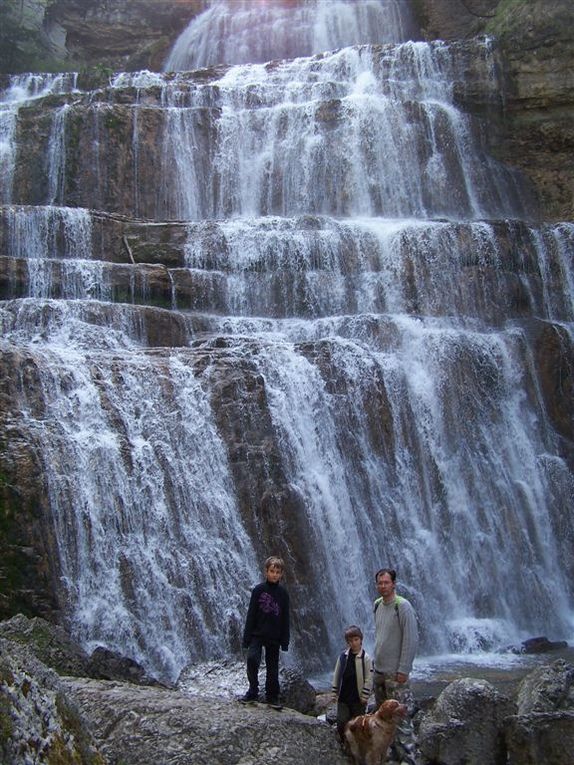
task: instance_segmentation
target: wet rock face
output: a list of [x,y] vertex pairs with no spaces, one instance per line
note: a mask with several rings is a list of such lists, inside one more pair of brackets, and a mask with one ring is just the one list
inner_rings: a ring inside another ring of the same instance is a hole
[[[35,255],[13,246],[10,221],[15,205],[0,210],[0,248],[9,255],[0,263],[2,322],[17,335],[19,318],[30,312],[30,342],[25,351],[7,349],[0,360],[3,504],[0,543],[0,615],[21,610],[57,619],[66,597],[57,556],[46,473],[50,467],[71,511],[86,506],[59,476],[78,473],[76,454],[64,468],[62,425],[75,418],[46,401],[51,386],[78,399],[73,368],[39,344],[70,321],[69,338],[86,337],[80,390],[89,389],[105,423],[117,434],[118,458],[100,469],[107,496],[109,468],[120,463],[127,485],[139,452],[139,439],[129,439],[131,415],[121,357],[125,346],[137,396],[156,401],[154,388],[165,389],[170,411],[178,378],[169,363],[175,361],[188,385],[198,380],[222,447],[215,478],[229,469],[228,489],[258,559],[272,550],[289,560],[288,587],[297,606],[292,623],[309,653],[335,639],[323,615],[339,580],[324,571],[318,550],[331,543],[323,507],[310,524],[309,503],[324,488],[306,479],[304,460],[273,405],[281,364],[290,362],[282,344],[260,337],[278,319],[325,318],[325,329],[296,338],[288,352],[298,356],[294,379],[309,401],[307,422],[317,423],[313,433],[300,426],[297,433],[317,444],[315,459],[327,476],[331,461],[352,488],[347,516],[366,508],[373,518],[402,477],[401,452],[407,443],[423,470],[429,510],[446,508],[446,471],[430,457],[426,467],[424,438],[419,443],[418,418],[400,399],[409,400],[400,371],[372,363],[369,354],[394,354],[404,331],[389,316],[479,318],[494,330],[506,321],[551,315],[557,323],[533,330],[524,342],[529,396],[538,415],[541,392],[549,421],[571,459],[574,436],[570,416],[572,343],[558,322],[571,314],[549,244],[547,274],[540,273],[537,236],[522,222],[432,223],[427,237],[405,229],[392,258],[384,259],[383,239],[366,237],[347,223],[328,223],[316,196],[293,223],[243,223],[241,246],[221,221],[200,220],[240,211],[235,172],[213,162],[225,104],[217,83],[224,71],[207,69],[199,73],[148,78],[152,85],[108,85],[106,75],[93,90],[66,92],[23,105],[17,118],[14,199],[21,204],[42,205],[54,227],[55,246]],[[439,376],[446,432],[469,435],[456,441],[470,444],[481,401],[487,418],[504,394],[501,355],[480,350],[467,339],[445,352],[447,375]],[[526,108],[533,85],[506,85],[510,99],[503,103],[481,43],[471,40],[448,47],[462,63],[454,85],[455,103],[497,125],[489,143],[501,147],[508,136],[502,108]],[[145,3],[64,3],[52,5],[66,13],[76,34],[74,55],[97,56],[90,28],[103,37],[109,61],[130,65],[112,27],[140,29],[135,8],[153,7]],[[199,183],[191,184],[178,174],[179,192],[197,186],[197,210],[186,217],[179,195],[170,193],[183,144],[165,142],[173,110],[163,109],[164,83],[174,83],[202,96],[187,110]],[[342,102],[330,95],[313,112],[318,131],[331,149],[341,145]],[[74,212],[90,219],[90,234],[73,255],[67,247],[65,222]],[[166,503],[179,513],[178,487],[190,469],[175,473],[163,458],[149,460],[164,469]],[[139,568],[122,553],[117,559],[122,595],[133,601]],[[154,432],[184,434],[182,408],[165,425],[165,403],[158,395]],[[282,212],[280,191],[287,174],[281,170],[265,190],[263,212]],[[331,200],[337,213],[344,213],[353,194],[344,172]],[[405,517],[394,511],[384,520],[388,539],[400,539]],[[231,651],[239,645],[239,604],[225,629]],[[405,111],[415,125],[427,112],[414,100]],[[332,433],[333,457],[322,458],[324,433]],[[388,472],[379,484],[369,472],[371,460]],[[245,100],[256,116],[260,95],[254,87]],[[285,385],[285,422],[297,413]],[[377,66],[385,67],[385,46],[372,46]],[[356,352],[328,336],[332,331],[357,344]],[[215,630],[197,619],[195,632],[210,638]],[[43,449],[57,443],[61,455],[42,460]],[[190,440],[187,451],[190,468],[201,461]],[[554,510],[558,541],[568,521]],[[375,540],[366,512],[360,536]],[[440,145],[448,146],[448,124],[439,123]],[[64,148],[60,167],[48,167],[55,159],[58,139]],[[327,186],[334,176],[327,170],[311,188]],[[376,212],[382,212],[382,191],[373,183]],[[554,311],[545,307],[545,292],[556,293]],[[437,2],[433,12],[446,18],[449,4]],[[444,525],[444,539],[454,539],[451,517]],[[250,232],[259,226],[258,245],[249,247]],[[133,503],[121,497],[110,516]],[[117,349],[105,336],[108,329],[117,331]],[[423,164],[430,160],[430,149],[420,142]],[[211,439],[193,438],[206,454]],[[328,582],[313,604],[308,594]],[[330,228],[334,245],[321,249]],[[463,36],[461,16],[451,34]],[[498,66],[508,65],[502,46]],[[81,474],[74,489],[88,485]],[[77,531],[86,531],[80,512]]]
[[6,618],[20,611],[30,614],[42,614],[57,619],[59,608],[56,592],[59,573],[57,550],[45,501],[41,461],[19,426],[9,415],[16,389],[22,380],[35,392],[34,403],[37,412],[42,411],[42,398],[37,382],[37,367],[31,358],[26,359],[16,351],[0,354],[0,449],[2,453],[2,471],[0,479],[0,577],[2,584],[0,599],[0,618]]
[[505,115],[507,122],[493,148],[498,157],[521,167],[535,183],[547,216],[556,219],[572,219],[574,207],[574,135],[572,115],[574,110],[574,24],[574,8],[568,0],[537,0],[505,9],[487,26],[487,32],[495,34],[499,40],[502,68],[505,80]]
[[51,63],[58,68],[81,69],[92,66],[130,71],[144,68],[159,69],[172,43],[191,18],[204,8],[204,0],[173,0],[167,3],[154,0],[124,0],[117,2],[82,0],[27,0],[23,3],[15,0],[6,0],[7,35],[0,60],[0,70],[14,72],[35,70],[41,62]]
[[541,385],[546,404],[547,411],[557,430],[565,439],[567,444],[574,442],[574,423],[571,415],[571,411],[566,402],[571,401],[574,393],[574,370],[572,360],[572,345],[571,337],[561,327],[541,326],[535,345]]
[[426,39],[440,39],[451,40],[471,37],[483,32],[485,26],[494,15],[500,0],[414,0],[413,6],[423,34]]
[[[424,39],[461,40],[484,34],[495,36],[500,46],[500,71],[503,78],[504,120],[490,120],[489,133],[490,150],[500,159],[522,169],[533,180],[546,214],[555,220],[572,218],[574,208],[574,138],[572,114],[574,101],[572,66],[574,56],[573,9],[569,0],[534,0],[502,3],[498,0],[416,0],[414,8]],[[159,70],[171,46],[190,19],[204,8],[204,0],[180,0],[161,4],[153,0],[131,0],[127,2],[89,2],[85,0],[58,0],[49,6],[38,0],[27,0],[26,29],[15,42],[14,54],[4,62],[4,71],[28,70],[35,69],[29,49],[30,29],[38,37],[36,45],[46,47],[41,55],[50,57],[71,69],[97,65],[103,70]],[[325,130],[337,120],[337,103],[322,105]],[[123,167],[111,167],[105,184],[113,188],[124,181]],[[483,108],[479,85],[475,101],[467,91],[465,102],[473,112]],[[109,118],[119,126],[125,116],[118,113]],[[11,0],[15,24],[18,17],[15,0]],[[146,118],[153,123],[153,114]],[[86,203],[78,199],[71,203]]]

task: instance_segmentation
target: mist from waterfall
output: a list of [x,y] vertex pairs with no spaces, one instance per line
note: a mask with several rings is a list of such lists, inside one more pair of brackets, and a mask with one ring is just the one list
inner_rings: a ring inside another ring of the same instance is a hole
[[[574,223],[536,224],[529,190],[514,172],[487,155],[480,125],[457,106],[452,82],[464,80],[457,52],[447,44],[410,42],[412,28],[403,1],[213,4],[184,31],[166,64],[166,71],[226,64],[198,78],[194,74],[120,73],[98,93],[80,94],[75,80],[17,84],[3,94],[0,155],[6,167],[0,221],[2,257],[1,349],[14,366],[13,418],[37,457],[56,536],[67,623],[86,649],[102,644],[140,661],[156,675],[174,680],[187,661],[238,654],[246,602],[266,554],[284,554],[293,606],[292,660],[316,673],[330,665],[347,623],[360,623],[371,641],[373,574],[382,564],[398,568],[400,589],[417,607],[425,653],[498,649],[537,633],[568,639],[573,635],[572,586],[574,563],[573,479],[561,435],[548,411],[539,371],[541,349],[554,342],[571,355],[574,341]],[[51,128],[38,160],[46,170],[42,205],[14,189],[20,157],[15,138],[19,112],[46,87],[63,98],[45,102]],[[126,125],[125,194],[107,197],[108,135]],[[490,77],[496,70],[489,41],[473,41]],[[74,175],[72,135],[91,171]],[[73,121],[81,108],[86,128],[79,135]],[[162,262],[160,244],[169,241],[171,261]],[[157,126],[157,142],[144,132],[149,122]],[[159,170],[147,183],[146,161]]]

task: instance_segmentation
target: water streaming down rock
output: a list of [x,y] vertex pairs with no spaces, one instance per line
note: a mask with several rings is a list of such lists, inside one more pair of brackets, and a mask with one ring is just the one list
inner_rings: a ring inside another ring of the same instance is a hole
[[33,74],[17,75],[12,77],[8,88],[0,92],[0,165],[2,169],[2,175],[0,181],[0,203],[5,204],[11,202],[15,154],[14,142],[17,117],[19,106],[23,103],[28,103],[32,100],[42,98],[52,93],[61,93],[76,91],[77,73],[60,73],[58,74]]
[[[537,631],[570,636],[573,559],[571,375],[574,314],[574,224],[535,224],[533,203],[519,178],[485,154],[478,125],[455,106],[472,59],[495,103],[499,92],[490,42],[474,41],[463,46],[411,43],[349,47],[340,51],[268,65],[223,66],[196,74],[118,74],[105,90],[81,94],[75,84],[46,99],[23,98],[12,118],[21,138],[5,150],[14,173],[0,221],[3,366],[13,452],[2,455],[9,476],[23,452],[39,467],[35,490],[58,552],[50,566],[59,604],[76,636],[89,646],[101,643],[135,657],[163,676],[175,677],[184,662],[237,650],[243,612],[261,558],[272,551],[285,555],[294,607],[294,654],[316,672],[318,644],[328,666],[346,622],[371,623],[372,573],[381,563],[396,563],[403,586],[417,604],[427,652],[503,644]],[[393,18],[405,3],[279,4],[264,11],[308,24],[310,11],[381,13],[390,23],[372,39],[341,40],[338,44],[399,41],[408,20]],[[198,35],[222,10],[219,3],[192,27]],[[255,11],[245,3],[233,24]],[[284,57],[315,52],[285,48]],[[210,57],[192,66],[221,62]]]
[[177,40],[163,67],[166,72],[197,69],[222,64],[264,63],[272,60],[305,56],[324,51],[364,43],[392,43],[410,39],[415,32],[409,7],[401,0],[364,0],[358,3],[353,0],[306,0],[300,3],[263,3],[255,0],[222,0],[210,4],[206,11],[193,19]]

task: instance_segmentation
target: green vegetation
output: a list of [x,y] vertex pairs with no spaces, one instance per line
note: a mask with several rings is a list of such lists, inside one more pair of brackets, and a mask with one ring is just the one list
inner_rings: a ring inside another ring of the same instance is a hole
[[106,87],[109,83],[109,81],[114,72],[113,68],[103,63],[99,63],[93,66],[84,66],[79,69],[79,75],[78,79],[79,87],[88,90],[94,90]]
[[108,131],[119,134],[120,139],[123,138],[126,133],[126,115],[118,108],[113,107],[108,107],[103,119],[103,124]]
[[0,669],[0,755],[5,754],[6,744],[10,739],[13,733],[13,721],[10,712],[11,707],[9,699],[4,694],[2,691],[1,685],[4,681],[3,678],[3,674]]
[[[48,758],[49,765],[62,765],[76,763],[86,765],[103,765],[104,759],[96,752],[92,748],[82,722],[76,709],[66,698],[63,694],[59,693],[56,696],[56,708],[61,721],[63,731],[67,735],[56,737]],[[74,751],[70,751],[69,746],[66,742],[65,738],[74,740]]]

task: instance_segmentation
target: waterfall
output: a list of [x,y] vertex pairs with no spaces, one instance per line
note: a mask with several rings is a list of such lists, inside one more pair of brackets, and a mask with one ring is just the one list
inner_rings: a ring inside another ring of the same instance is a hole
[[8,204],[12,198],[12,186],[16,148],[14,144],[14,137],[19,107],[51,94],[68,93],[77,91],[77,73],[71,73],[45,74],[32,74],[16,75],[10,78],[10,85],[5,91],[0,90],[0,171],[1,180],[0,193],[0,204]]
[[[170,220],[253,215],[321,213],[341,216],[494,217],[522,217],[530,213],[529,199],[517,189],[514,174],[486,155],[468,117],[455,107],[452,86],[457,64],[448,45],[410,42],[381,48],[359,46],[306,59],[289,60],[270,66],[235,66],[206,84],[195,85],[179,78],[158,81],[166,111],[162,142],[162,182],[157,207],[149,214]],[[149,80],[139,75],[115,79],[115,89],[149,86]],[[205,141],[205,119],[213,120],[214,140]],[[478,48],[488,70],[488,42]]]
[[470,61],[495,105],[499,96],[495,48],[489,39],[456,44],[418,42],[405,3],[398,0],[259,2],[212,2],[181,34],[162,72],[117,73],[105,88],[82,93],[75,79],[17,80],[1,95],[0,148],[4,168],[0,222],[0,342],[10,411],[2,421],[18,441],[18,450],[1,455],[5,471],[18,486],[18,454],[37,467],[33,489],[54,554],[49,563],[57,605],[73,634],[88,650],[101,644],[143,662],[157,676],[174,680],[186,662],[238,654],[249,589],[259,580],[266,555],[282,554],[293,605],[292,660],[315,674],[331,666],[347,623],[359,623],[372,641],[373,572],[385,564],[398,568],[399,586],[418,610],[424,653],[497,649],[537,633],[571,640],[573,626],[574,537],[570,373],[574,344],[574,223],[540,223],[526,180],[488,154],[481,121],[459,108]]
[[211,3],[204,12],[192,20],[176,42],[164,65],[167,72],[196,69],[222,63],[232,64],[261,63],[276,59],[307,56],[323,51],[364,43],[398,42],[407,38],[414,29],[409,10],[401,0],[363,0],[357,4],[354,0],[306,0],[298,4],[279,2],[264,4],[255,0],[221,0]]

